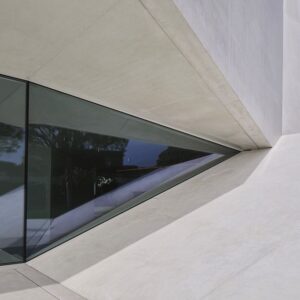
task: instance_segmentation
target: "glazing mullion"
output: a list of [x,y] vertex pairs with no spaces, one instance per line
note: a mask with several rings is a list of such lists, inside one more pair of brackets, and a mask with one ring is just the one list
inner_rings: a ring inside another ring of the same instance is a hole
[[24,189],[24,228],[23,239],[24,237],[23,261],[26,262],[27,258],[27,212],[28,192],[28,145],[29,125],[29,102],[30,86],[30,82],[26,81],[26,95],[25,102],[26,100],[25,113],[25,169],[24,176],[25,180]]

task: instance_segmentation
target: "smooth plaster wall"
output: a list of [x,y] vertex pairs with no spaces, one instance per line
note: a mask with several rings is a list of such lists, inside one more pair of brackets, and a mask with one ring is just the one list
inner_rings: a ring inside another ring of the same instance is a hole
[[233,0],[173,0],[198,37],[219,67],[250,113],[270,142],[274,144],[282,132],[282,79],[283,49],[283,0],[253,0],[249,1],[243,0],[239,1]]
[[283,73],[284,75],[283,86],[283,134],[291,134],[300,132],[300,0],[285,0],[284,11],[284,68]]

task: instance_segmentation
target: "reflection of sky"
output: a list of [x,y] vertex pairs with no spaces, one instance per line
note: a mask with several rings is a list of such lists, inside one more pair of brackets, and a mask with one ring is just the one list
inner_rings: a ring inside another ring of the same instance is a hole
[[24,143],[20,143],[20,147],[14,152],[10,153],[0,153],[0,161],[11,162],[16,164],[19,165],[23,162],[24,152],[25,146],[24,148]]
[[123,160],[123,164],[126,166],[127,165],[134,165],[142,167],[148,167],[156,165],[156,163],[160,153],[169,148],[165,145],[154,144],[146,143],[140,141],[134,140],[130,140],[128,143]]

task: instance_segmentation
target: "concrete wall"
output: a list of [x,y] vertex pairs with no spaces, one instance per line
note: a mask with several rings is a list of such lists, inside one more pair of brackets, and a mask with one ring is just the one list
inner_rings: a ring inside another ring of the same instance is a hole
[[290,134],[300,132],[300,0],[285,0],[284,15],[284,72],[283,96],[284,94],[283,103],[283,130],[284,134]]
[[0,73],[25,79],[101,104],[210,140],[239,149],[253,149],[269,146],[268,142],[226,80],[186,22],[172,0],[91,0],[87,2],[79,0],[54,0],[50,1],[32,0],[2,0],[0,12]]
[[243,0],[239,1],[233,0],[173,0],[176,4],[196,34],[217,64],[252,116],[272,145],[282,133],[282,62],[283,28],[283,0],[253,0],[249,1]]

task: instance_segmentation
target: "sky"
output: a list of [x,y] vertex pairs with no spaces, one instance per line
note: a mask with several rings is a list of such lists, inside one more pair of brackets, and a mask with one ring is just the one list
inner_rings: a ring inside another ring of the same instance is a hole
[[169,147],[165,145],[155,144],[146,143],[141,141],[135,140],[130,140],[127,146],[123,160],[123,164],[126,165],[137,165],[141,167],[150,167],[156,165],[156,164],[159,154],[168,148]]

